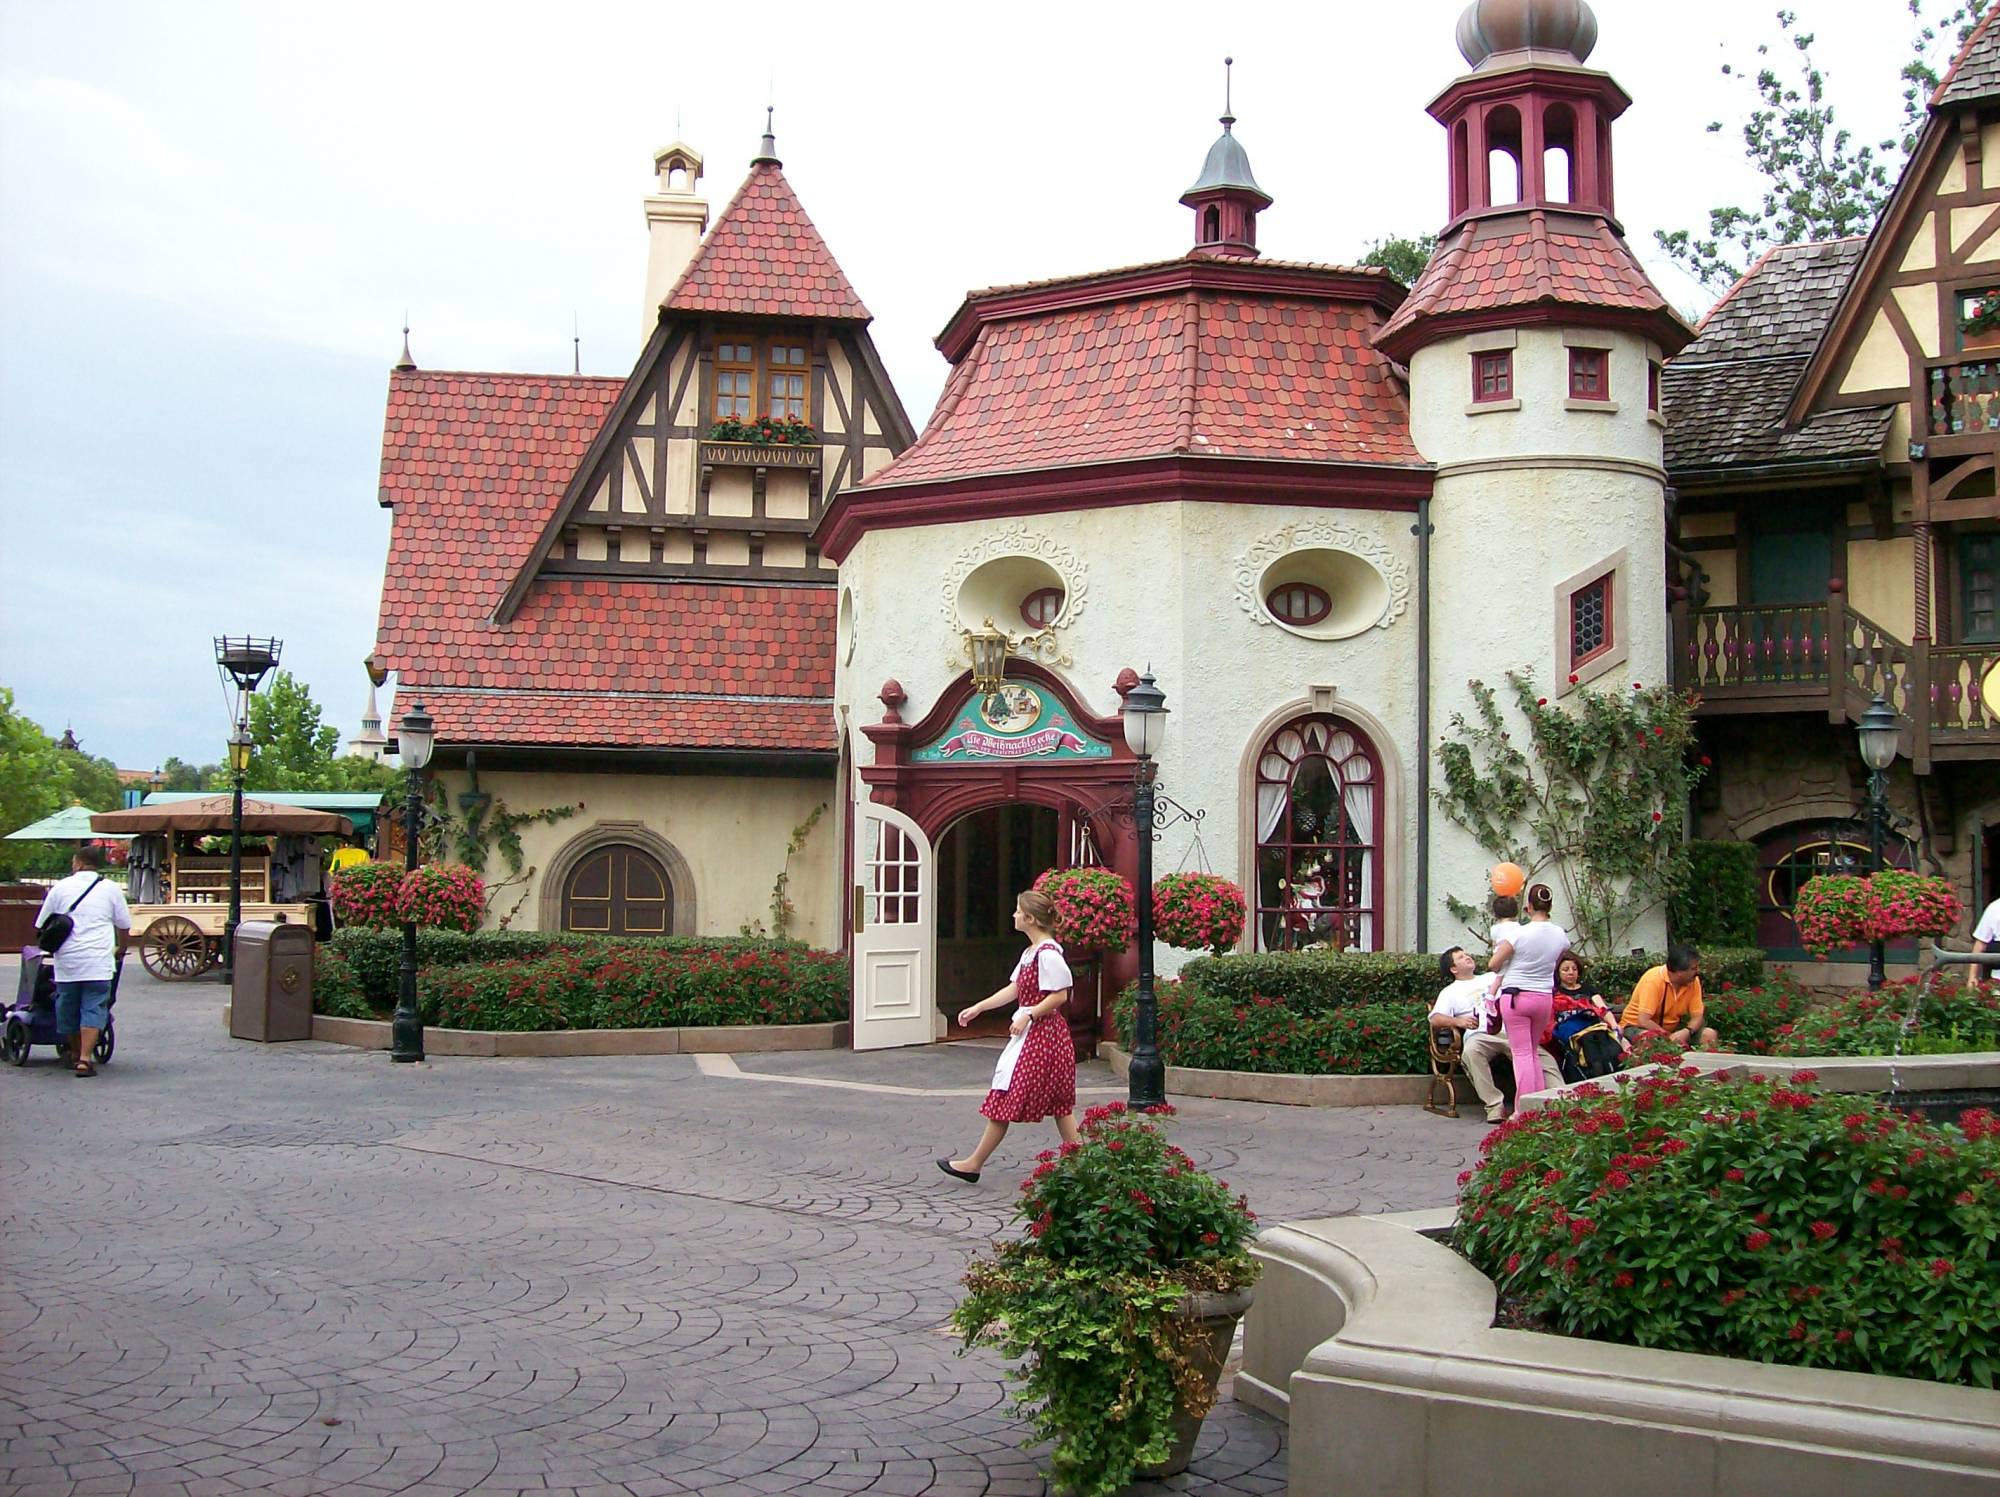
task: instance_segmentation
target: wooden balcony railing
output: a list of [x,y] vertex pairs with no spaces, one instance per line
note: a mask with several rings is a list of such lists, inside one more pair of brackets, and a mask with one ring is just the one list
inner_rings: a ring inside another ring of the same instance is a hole
[[1825,604],[1674,609],[1676,684],[1701,696],[1701,715],[1825,710],[1830,721],[1855,721],[1878,693],[1895,709],[1904,726],[1903,749],[1925,773],[1933,759],[2000,758],[2000,717],[1989,711],[1981,694],[1987,672],[2000,665],[2000,645],[1943,646],[1904,641],[1856,610],[1836,590]]
[[1928,370],[1928,434],[1935,438],[2000,432],[2000,360],[1980,359],[1951,364],[1932,365]]

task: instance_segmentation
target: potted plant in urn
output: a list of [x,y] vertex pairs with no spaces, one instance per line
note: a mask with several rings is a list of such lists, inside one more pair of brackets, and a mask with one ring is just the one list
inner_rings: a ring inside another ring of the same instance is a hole
[[1158,1120],[1173,1113],[1165,1104],[1141,1115],[1115,1103],[1085,1112],[1079,1142],[1042,1153],[1015,1210],[1026,1225],[1022,1236],[1001,1242],[971,1264],[964,1281],[969,1292],[952,1319],[966,1346],[991,1345],[1016,1362],[1017,1401],[1029,1411],[1035,1438],[1053,1440],[1051,1480],[1058,1490],[1084,1497],[1108,1497],[1139,1476],[1166,1476],[1185,1470],[1258,1269],[1245,1250],[1256,1220],[1245,1199],[1200,1169],[1159,1131]]

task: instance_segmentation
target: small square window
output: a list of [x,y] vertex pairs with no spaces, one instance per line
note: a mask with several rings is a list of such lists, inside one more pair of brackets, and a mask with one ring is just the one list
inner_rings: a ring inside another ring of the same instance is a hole
[[1604,402],[1609,399],[1608,384],[1608,351],[1603,349],[1574,348],[1569,349],[1570,359],[1570,399]]
[[1657,415],[1661,413],[1661,388],[1662,366],[1658,360],[1648,360],[1648,412]]
[[1570,667],[1572,671],[1600,655],[1612,646],[1612,592],[1613,574],[1607,573],[1570,595]]
[[1475,402],[1505,401],[1513,399],[1512,378],[1512,349],[1477,353],[1473,355],[1473,398]]

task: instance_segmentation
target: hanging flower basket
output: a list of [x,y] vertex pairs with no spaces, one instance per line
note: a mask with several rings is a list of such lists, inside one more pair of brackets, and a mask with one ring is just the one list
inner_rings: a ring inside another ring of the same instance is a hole
[[1136,909],[1133,885],[1119,874],[1100,866],[1046,871],[1036,880],[1034,888],[1050,897],[1056,908],[1056,938],[1067,947],[1106,954],[1121,952],[1130,945],[1136,931]]
[[1884,870],[1869,877],[1868,909],[1863,928],[1863,939],[1886,941],[1947,935],[1956,927],[1964,910],[1948,879],[1897,870]]
[[1159,940],[1178,949],[1207,951],[1218,955],[1232,948],[1241,937],[1247,915],[1247,903],[1242,889],[1234,882],[1215,874],[1182,872],[1168,875],[1156,881],[1154,896],[1154,927]]
[[401,919],[420,925],[470,933],[478,928],[485,913],[485,887],[479,876],[462,864],[431,863],[420,866],[403,877],[398,897]]
[[366,861],[344,867],[333,874],[328,886],[329,903],[335,916],[342,925],[361,927],[390,927],[400,924],[399,894],[404,875],[402,869],[388,862]]

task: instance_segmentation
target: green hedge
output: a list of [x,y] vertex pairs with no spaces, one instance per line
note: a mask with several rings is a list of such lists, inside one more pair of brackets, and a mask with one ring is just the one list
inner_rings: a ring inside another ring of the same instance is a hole
[[1691,841],[1684,848],[1688,866],[1686,880],[1669,901],[1668,920],[1673,939],[1698,946],[1747,947],[1756,944],[1758,916],[1756,849],[1752,844],[1734,841]]
[[[1346,953],[1307,951],[1272,953],[1241,953],[1193,959],[1180,970],[1183,977],[1229,1003],[1240,1004],[1261,996],[1301,1012],[1321,1012],[1358,1004],[1431,1002],[1443,985],[1436,956],[1422,953]],[[1754,986],[1762,980],[1764,952],[1755,948],[1703,949],[1702,970],[1705,987]],[[1617,957],[1589,963],[1589,977],[1610,998],[1623,999],[1643,972],[1664,959],[1659,953],[1640,957]]]
[[316,1013],[338,1018],[372,1019],[375,1015],[352,964],[325,945],[320,945],[314,952],[313,1008]]
[[840,955],[795,947],[726,950],[698,943],[597,943],[529,959],[440,965],[419,975],[419,1004],[427,1024],[473,1030],[537,1030],[819,1023],[841,1021],[849,1015],[848,967]]
[[[1198,1068],[1286,1074],[1402,1075],[1428,1073],[1427,1007],[1405,1002],[1358,1002],[1335,1008],[1304,1010],[1264,996],[1237,1003],[1188,982],[1168,980],[1158,985],[1156,1041],[1166,1064]],[[1122,1047],[1131,1050],[1136,994],[1128,987],[1115,1004],[1114,1020]]]
[[[684,951],[733,955],[748,951],[804,951],[802,943],[739,937],[610,937],[576,933],[504,930],[464,933],[426,928],[418,931],[417,952],[420,972],[470,963],[541,958],[557,952],[607,949]],[[351,968],[368,1002],[392,1006],[397,999],[403,936],[399,929],[347,928],[336,931],[325,947]]]

